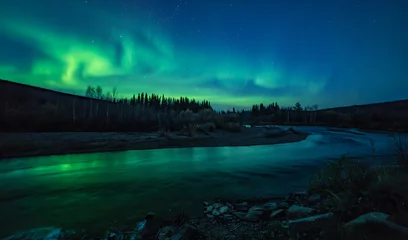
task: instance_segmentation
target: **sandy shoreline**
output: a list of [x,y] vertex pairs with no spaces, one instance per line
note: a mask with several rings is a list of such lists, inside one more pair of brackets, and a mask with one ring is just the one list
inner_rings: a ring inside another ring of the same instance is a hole
[[164,148],[205,147],[240,146],[266,145],[301,141],[307,138],[310,133],[289,133],[282,136],[270,137],[265,137],[263,134],[265,130],[261,128],[244,128],[241,133],[233,133],[219,130],[206,135],[201,133],[197,133],[192,137],[179,136],[175,134],[170,134],[171,139],[161,136],[157,133],[142,133],[104,132],[100,133],[92,132],[67,132],[45,133],[0,133],[0,159],[37,156],[68,154],[131,150],[159,149]]

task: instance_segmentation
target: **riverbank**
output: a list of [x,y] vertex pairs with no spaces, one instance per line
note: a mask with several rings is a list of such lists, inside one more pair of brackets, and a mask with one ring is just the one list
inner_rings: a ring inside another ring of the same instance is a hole
[[282,128],[242,128],[240,132],[232,132],[220,130],[206,133],[201,132],[197,132],[190,136],[183,135],[179,133],[165,133],[107,132],[80,132],[36,133],[0,133],[0,159],[24,157],[67,154],[135,150],[170,148],[206,147],[241,146],[264,145],[297,142],[306,139],[309,133],[298,131],[292,128],[286,129]]

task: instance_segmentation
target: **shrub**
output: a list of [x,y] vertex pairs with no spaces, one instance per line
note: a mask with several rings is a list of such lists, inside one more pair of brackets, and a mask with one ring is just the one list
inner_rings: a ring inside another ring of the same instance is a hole
[[207,122],[214,122],[217,115],[218,114],[211,109],[204,109],[202,110],[201,110],[197,113],[199,118],[200,122],[206,123]]
[[372,176],[374,176],[369,186],[368,190],[371,192],[382,192],[386,191],[395,192],[399,192],[407,186],[408,180],[406,177],[407,170],[396,165],[391,165],[387,166],[381,165],[383,166],[377,166],[373,167],[369,170]]
[[400,165],[404,166],[408,166],[408,140],[405,136],[401,135],[394,135],[392,138],[393,143],[394,147],[394,153],[397,158],[397,163]]
[[368,171],[368,165],[360,161],[356,160],[349,159],[347,155],[342,155],[339,159],[332,161],[322,168],[314,177],[311,181],[309,187],[310,191],[315,192],[337,193],[345,191],[349,191],[353,194],[358,194],[362,192],[370,183],[373,176]]
[[205,133],[212,132],[216,129],[216,127],[214,123],[210,122],[205,122],[207,123],[197,125],[197,131],[200,131]]
[[243,129],[241,129],[241,124],[237,122],[225,122],[223,125],[223,129],[228,131],[235,132],[239,132]]
[[230,114],[226,114],[222,115],[224,123],[225,122],[240,122],[240,118],[239,114],[233,113],[228,113]]
[[182,111],[179,113],[179,118],[178,118],[183,125],[189,124],[192,123],[193,123],[198,120],[194,118],[196,117],[195,116],[193,112],[189,109]]
[[159,137],[164,137],[168,139],[171,139],[170,132],[165,130],[164,128],[162,129],[161,129],[158,131]]
[[179,135],[191,137],[193,137],[196,131],[197,127],[197,125],[191,124],[186,125],[188,126],[183,126],[183,127],[179,133],[177,134]]
[[222,116],[220,115],[216,115],[214,118],[214,123],[216,127],[216,128],[220,129],[223,128],[224,122],[224,120]]

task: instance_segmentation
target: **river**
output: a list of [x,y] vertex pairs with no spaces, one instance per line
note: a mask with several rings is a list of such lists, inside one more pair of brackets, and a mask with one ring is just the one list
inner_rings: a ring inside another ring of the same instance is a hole
[[364,135],[328,131],[322,127],[296,127],[313,133],[305,141],[284,144],[242,147],[190,148],[145,150],[65,155],[22,158],[0,161],[0,237],[19,231],[35,227],[51,226],[77,229],[84,228],[94,232],[102,232],[115,222],[124,224],[138,221],[148,212],[152,211],[161,216],[170,216],[182,208],[188,215],[196,215],[202,213],[202,202],[219,197],[227,198],[282,195],[290,192],[304,190],[311,176],[330,158],[334,158],[346,153],[356,157],[371,158],[372,150],[369,139],[375,142],[376,155],[390,154],[390,137],[384,134],[364,133]]

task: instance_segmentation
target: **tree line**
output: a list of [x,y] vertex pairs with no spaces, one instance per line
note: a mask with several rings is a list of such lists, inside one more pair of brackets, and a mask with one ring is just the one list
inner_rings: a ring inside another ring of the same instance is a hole
[[298,102],[291,106],[283,106],[275,102],[268,104],[254,104],[250,109],[237,111],[233,108],[229,111],[215,112],[208,100],[198,101],[193,98],[183,97],[175,98],[162,95],[142,93],[134,94],[130,97],[120,97],[116,88],[106,92],[99,86],[88,86],[84,91],[85,96],[77,96],[12,84],[7,86],[11,91],[3,91],[0,103],[0,131],[155,131],[159,129],[174,130],[180,129],[191,124],[214,122],[216,126],[226,127],[228,122],[236,122],[250,124],[292,124],[321,125],[351,127],[390,130],[408,130],[408,124],[406,111],[408,104],[404,102],[391,104],[368,109],[364,107],[347,107],[340,109],[319,110],[317,105],[303,106]]
[[113,88],[112,92],[108,92],[104,95],[103,89],[99,86],[88,86],[85,92],[85,97],[108,101],[110,102],[134,106],[137,105],[154,108],[156,110],[167,110],[184,111],[188,109],[194,112],[204,109],[213,109],[209,101],[206,100],[198,101],[193,98],[191,99],[187,97],[173,98],[175,97],[166,97],[164,94],[160,96],[156,94],[138,93],[129,98],[127,97],[118,97],[118,93],[117,88]]
[[276,101],[267,105],[261,103],[252,105],[251,109],[249,112],[250,121],[257,123],[264,123],[266,122],[282,124],[285,123],[315,123],[318,109],[318,105],[308,106],[303,107],[299,102],[295,103],[293,106],[281,107]]

